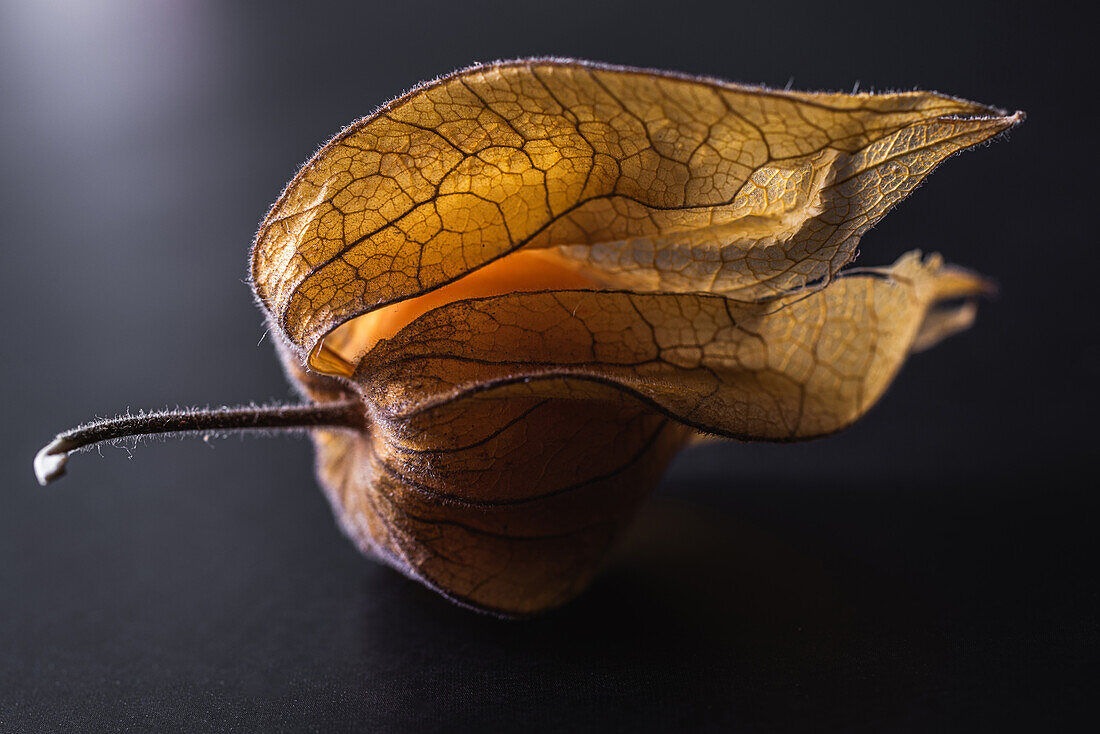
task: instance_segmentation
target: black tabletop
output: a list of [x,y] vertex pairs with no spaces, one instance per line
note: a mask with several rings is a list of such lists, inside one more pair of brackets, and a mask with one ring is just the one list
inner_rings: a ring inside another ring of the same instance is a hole
[[[707,730],[995,731],[1078,727],[1096,693],[1097,601],[1093,447],[1097,350],[1090,304],[1094,265],[1089,149],[1094,105],[1080,85],[1086,50],[1076,23],[1031,15],[1022,3],[889,9],[876,5],[715,4],[477,3],[327,7],[317,10],[183,4],[164,7],[25,3],[8,4],[0,30],[5,221],[0,306],[4,319],[0,518],[0,731]],[[474,61],[538,54],[560,54],[800,88],[931,88],[1030,113],[1009,139],[952,160],[862,242],[860,264],[884,265],[911,248],[934,250],[1000,280],[1000,298],[983,304],[974,329],[907,363],[895,386],[865,420],[837,437],[796,445],[713,444],[685,450],[593,587],[571,605],[533,620],[507,622],[469,612],[359,555],[340,533],[312,474],[312,448],[302,439],[173,441],[76,457],[67,478],[44,490],[34,485],[30,458],[54,433],[91,417],[136,408],[288,398],[290,394],[243,279],[255,224],[300,162],[341,126],[418,81]]]

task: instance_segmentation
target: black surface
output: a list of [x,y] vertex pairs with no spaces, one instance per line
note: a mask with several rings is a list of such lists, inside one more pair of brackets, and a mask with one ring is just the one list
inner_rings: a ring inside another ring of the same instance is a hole
[[[1069,730],[1082,727],[1096,693],[1097,606],[1093,418],[1096,407],[1094,131],[1087,23],[1045,6],[1034,13],[1021,3],[921,5],[581,3],[334,6],[319,12],[255,4],[7,3],[0,26],[3,353],[0,522],[0,730],[452,730],[467,726],[536,731],[661,729],[919,731]],[[44,491],[34,486],[30,458],[57,430],[125,408],[286,398],[289,394],[244,281],[251,232],[294,168],[338,128],[420,80],[481,59],[560,54],[802,88],[931,88],[1030,113],[1010,139],[954,159],[863,240],[860,264],[885,264],[910,248],[935,250],[1000,280],[1002,296],[983,306],[975,329],[913,359],[882,403],[854,429],[825,441],[789,446],[708,445],[684,453],[599,583],[577,603],[544,618],[513,624],[474,615],[361,558],[339,533],[312,478],[309,445],[292,439],[173,443],[76,458],[68,478]]]

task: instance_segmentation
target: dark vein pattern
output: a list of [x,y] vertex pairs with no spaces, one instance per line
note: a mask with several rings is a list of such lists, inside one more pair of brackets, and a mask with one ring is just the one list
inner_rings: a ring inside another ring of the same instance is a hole
[[253,252],[253,274],[258,295],[299,347],[308,352],[334,326],[354,315],[434,289],[519,248],[552,248],[593,270],[609,287],[660,292],[721,292],[745,298],[773,295],[835,273],[854,256],[858,237],[919,183],[942,160],[1011,126],[1018,119],[982,105],[925,92],[884,95],[813,94],[771,91],[722,82],[575,63],[519,62],[468,69],[413,92],[349,127],[308,162],[265,218]]

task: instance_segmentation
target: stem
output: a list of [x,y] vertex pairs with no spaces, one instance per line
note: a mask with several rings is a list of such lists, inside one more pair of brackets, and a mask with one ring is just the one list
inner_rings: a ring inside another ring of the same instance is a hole
[[326,403],[284,406],[279,405],[226,407],[201,410],[197,409],[162,411],[101,420],[61,433],[49,444],[39,451],[34,460],[34,469],[38,482],[43,486],[64,475],[68,453],[100,442],[135,436],[185,432],[272,429],[301,429],[325,426],[362,429],[365,423],[364,408],[360,400],[350,399]]

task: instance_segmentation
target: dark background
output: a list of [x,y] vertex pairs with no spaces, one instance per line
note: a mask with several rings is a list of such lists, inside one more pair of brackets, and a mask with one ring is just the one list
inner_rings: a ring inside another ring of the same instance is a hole
[[[726,2],[355,3],[286,10],[274,4],[55,1],[4,3],[0,27],[2,409],[0,435],[0,730],[453,730],[465,725],[533,731],[663,729],[914,731],[1001,731],[1019,728],[1073,729],[1097,693],[1097,628],[1095,444],[1095,85],[1091,25],[1046,3],[941,4]],[[559,612],[527,622],[501,622],[458,608],[360,556],[338,531],[312,476],[311,446],[301,439],[172,442],[76,458],[70,477],[43,491],[32,480],[31,457],[57,430],[126,409],[288,398],[290,394],[245,283],[248,247],[257,222],[299,164],[336,130],[417,82],[476,61],[550,53],[806,89],[935,89],[1030,114],[1008,138],[953,160],[863,240],[860,264],[886,264],[910,248],[934,250],[1000,280],[1001,297],[984,304],[975,329],[911,360],[883,401],[859,424],[837,437],[801,445],[716,445],[690,449],[677,460],[634,532],[589,594]]]

